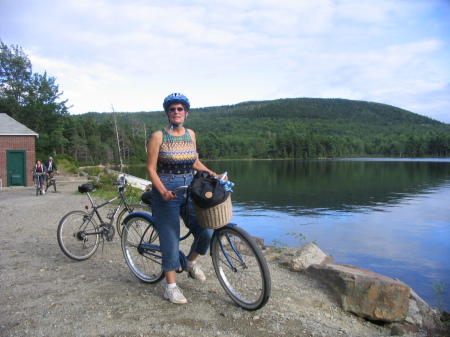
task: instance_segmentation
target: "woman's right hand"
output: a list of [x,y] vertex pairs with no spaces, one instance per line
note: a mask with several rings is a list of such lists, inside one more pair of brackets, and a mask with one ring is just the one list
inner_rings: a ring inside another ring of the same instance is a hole
[[166,190],[162,195],[163,199],[166,201],[170,201],[175,198],[178,197],[171,191]]

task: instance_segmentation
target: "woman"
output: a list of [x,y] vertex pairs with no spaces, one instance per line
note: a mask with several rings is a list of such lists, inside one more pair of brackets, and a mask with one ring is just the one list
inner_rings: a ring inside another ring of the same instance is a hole
[[180,191],[175,195],[171,192],[178,187],[191,184],[193,176],[192,170],[207,170],[214,176],[218,176],[199,161],[197,153],[195,132],[182,126],[189,113],[190,105],[189,100],[183,94],[173,93],[165,98],[163,105],[169,124],[164,128],[152,134],[148,144],[147,170],[152,184],[152,207],[156,225],[159,234],[162,253],[162,268],[165,274],[167,284],[163,297],[173,303],[180,304],[188,303],[186,299],[176,284],[176,271],[180,266],[179,259],[180,215],[189,227],[195,238],[187,258],[188,262],[187,269],[189,276],[197,280],[204,281],[205,276],[196,263],[198,255],[205,255],[208,250],[213,231],[212,229],[205,229],[200,226],[196,218],[191,203],[188,203],[188,214],[186,215],[185,191]]
[[33,177],[33,181],[35,181],[36,179],[36,183],[37,185],[37,179],[39,179],[41,188],[41,194],[45,194],[45,189],[44,183],[45,173],[47,173],[47,169],[45,165],[43,165],[39,159],[38,161],[37,159],[36,164],[32,169]]

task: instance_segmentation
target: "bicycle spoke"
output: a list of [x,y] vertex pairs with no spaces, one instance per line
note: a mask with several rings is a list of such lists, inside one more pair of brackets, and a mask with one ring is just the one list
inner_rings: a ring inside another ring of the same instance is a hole
[[88,214],[82,211],[75,211],[67,214],[61,221],[58,227],[57,236],[60,247],[65,254],[72,259],[81,261],[87,259],[93,255],[98,248],[100,237],[99,228],[93,220],[89,218]]
[[122,250],[128,266],[135,276],[142,281],[148,283],[156,283],[160,281],[164,278],[164,274],[161,268],[161,254],[159,250],[159,237],[155,228],[147,219],[142,218],[138,215],[132,216],[127,219],[122,232]]
[[125,207],[119,214],[117,218],[116,225],[116,230],[120,237],[122,235],[123,225],[122,223],[126,216],[131,213],[134,212],[139,211],[144,212],[151,213],[151,210],[149,206],[140,204],[136,204],[134,205],[130,205]]
[[254,242],[252,238],[241,228],[236,226],[228,228],[223,228],[217,231],[216,236],[212,244],[212,255],[214,268],[221,284],[230,297],[239,305],[248,310],[255,310],[260,308],[265,305],[269,298],[270,294],[270,273],[266,262],[259,248]]

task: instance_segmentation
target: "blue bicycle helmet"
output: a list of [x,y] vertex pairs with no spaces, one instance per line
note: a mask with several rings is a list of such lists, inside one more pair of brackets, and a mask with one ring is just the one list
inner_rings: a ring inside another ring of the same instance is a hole
[[163,106],[165,111],[167,112],[171,104],[178,103],[183,104],[188,111],[190,108],[190,103],[187,97],[184,95],[180,93],[172,93],[164,99]]

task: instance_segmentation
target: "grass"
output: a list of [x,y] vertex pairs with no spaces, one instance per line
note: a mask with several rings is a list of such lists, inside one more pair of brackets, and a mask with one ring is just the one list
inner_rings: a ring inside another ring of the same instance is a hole
[[[277,239],[273,239],[272,241],[272,245],[277,253],[281,253],[282,252],[289,247],[289,245]],[[303,245],[303,244],[307,243],[307,239],[303,234],[294,232],[288,232],[282,236],[293,236],[297,241],[299,246]],[[317,246],[316,238],[312,243],[316,244]]]
[[78,172],[78,168],[66,159],[63,159],[57,163],[58,167],[58,171],[63,172],[66,174],[77,174]]
[[434,282],[433,285],[437,301],[437,306],[440,311],[443,311],[443,295],[445,292],[445,283],[441,282]]

